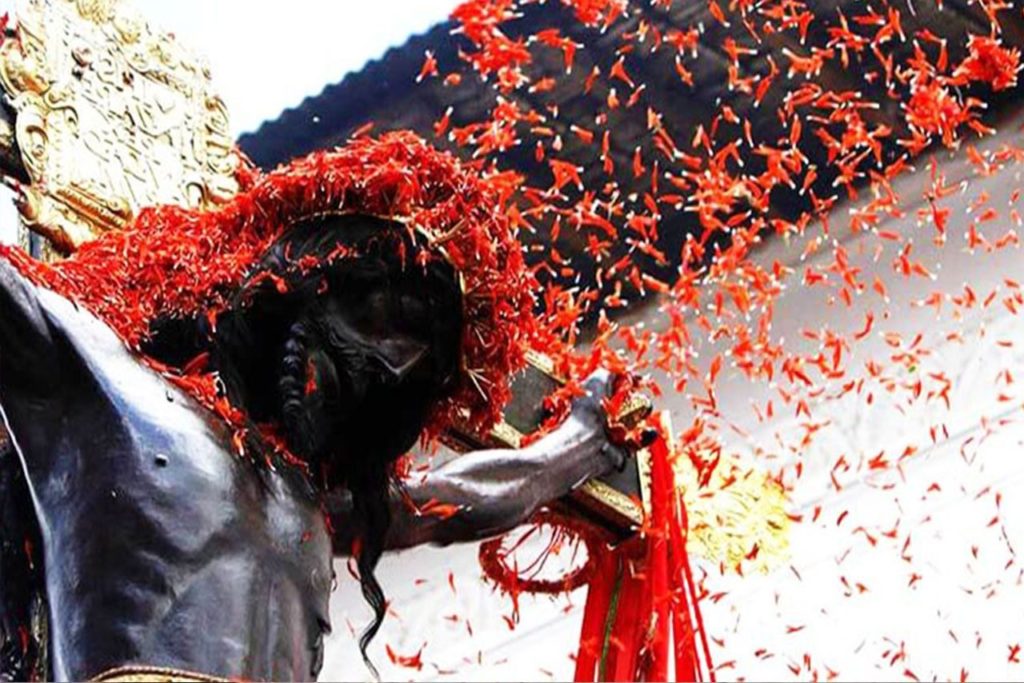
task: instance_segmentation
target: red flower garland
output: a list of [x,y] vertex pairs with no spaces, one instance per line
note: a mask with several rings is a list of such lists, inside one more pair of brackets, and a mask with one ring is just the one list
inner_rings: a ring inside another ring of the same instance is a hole
[[[524,263],[520,244],[506,205],[519,180],[506,174],[489,177],[430,146],[410,132],[388,134],[378,139],[360,138],[337,150],[316,153],[264,175],[255,175],[240,194],[216,209],[199,211],[170,206],[147,210],[126,230],[108,233],[83,247],[67,260],[51,265],[36,261],[17,248],[3,247],[0,253],[31,279],[79,303],[113,328],[134,351],[147,336],[151,321],[162,315],[206,315],[212,319],[225,308],[228,297],[246,279],[266,249],[295,223],[312,214],[341,211],[392,217],[425,235],[435,248],[417,258],[446,257],[460,274],[464,287],[463,377],[454,392],[437,407],[426,432],[432,437],[455,423],[483,429],[494,423],[509,396],[509,375],[523,366],[525,346],[537,327],[533,314],[534,280]],[[213,375],[192,369],[171,378],[235,426],[238,448],[242,442],[243,415],[216,391]]]

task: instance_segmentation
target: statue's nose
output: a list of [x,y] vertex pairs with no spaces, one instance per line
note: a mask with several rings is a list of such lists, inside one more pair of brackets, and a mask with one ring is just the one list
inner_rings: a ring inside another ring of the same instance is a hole
[[389,339],[380,344],[379,351],[379,357],[391,380],[396,383],[400,382],[408,376],[428,354],[429,348],[421,342],[405,339]]

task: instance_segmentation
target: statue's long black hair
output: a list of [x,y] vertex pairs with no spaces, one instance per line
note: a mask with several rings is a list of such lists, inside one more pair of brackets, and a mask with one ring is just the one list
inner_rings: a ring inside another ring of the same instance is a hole
[[[274,423],[283,431],[290,449],[308,462],[318,491],[342,485],[351,493],[357,548],[353,548],[363,593],[375,616],[360,638],[360,648],[369,667],[366,648],[383,623],[387,600],[373,572],[383,552],[390,523],[388,499],[395,461],[415,443],[432,408],[457,378],[462,320],[461,292],[450,264],[436,257],[423,262],[415,257],[423,247],[403,225],[361,214],[318,217],[292,227],[263,257],[211,330],[205,320],[184,327],[167,320],[158,325],[147,352],[165,362],[185,364],[196,352],[207,349],[229,397],[254,423]],[[416,356],[415,369],[399,380],[382,360],[379,345],[404,348],[427,348],[425,353]],[[337,318],[356,322],[382,342],[376,346],[343,334],[344,327],[333,324]],[[339,249],[349,253],[324,266]]]

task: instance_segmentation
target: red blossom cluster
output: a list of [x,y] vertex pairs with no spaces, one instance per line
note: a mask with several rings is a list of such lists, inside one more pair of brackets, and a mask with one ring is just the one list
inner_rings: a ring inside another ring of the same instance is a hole
[[953,81],[962,83],[977,82],[989,84],[995,92],[1014,87],[1017,83],[1017,75],[1020,70],[1020,50],[1016,48],[1010,49],[1003,46],[1000,38],[972,35],[967,42],[968,55],[953,72]]

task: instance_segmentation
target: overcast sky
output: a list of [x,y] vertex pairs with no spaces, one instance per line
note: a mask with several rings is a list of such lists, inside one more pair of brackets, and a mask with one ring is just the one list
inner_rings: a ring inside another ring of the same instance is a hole
[[[403,44],[410,35],[424,31],[446,18],[458,0],[288,0],[284,2],[254,2],[250,0],[133,0],[152,24],[174,32],[188,47],[209,59],[216,87],[229,106],[236,134],[253,130],[264,120],[275,118],[285,108],[295,106],[307,95],[319,93],[326,84],[336,82],[350,71],[360,69],[368,60],[378,58],[390,47]],[[0,10],[9,11],[19,0],[0,0]]]

